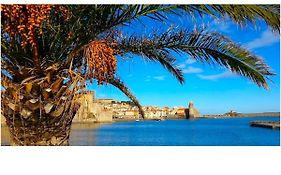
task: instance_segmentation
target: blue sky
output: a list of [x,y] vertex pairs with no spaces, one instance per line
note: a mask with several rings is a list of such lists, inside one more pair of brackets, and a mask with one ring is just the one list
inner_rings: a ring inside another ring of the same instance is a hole
[[[189,101],[193,101],[195,105],[202,114],[219,114],[227,112],[230,110],[235,110],[239,112],[251,112],[280,111],[280,65],[280,39],[278,35],[271,32],[264,23],[259,22],[256,28],[250,25],[242,29],[228,20],[219,22],[208,18],[204,18],[196,21],[196,26],[204,25],[209,31],[217,31],[227,36],[236,42],[251,50],[255,54],[261,56],[276,74],[269,83],[270,90],[268,91],[255,85],[248,79],[235,75],[223,68],[195,62],[187,55],[176,55],[177,59],[177,63],[182,69],[184,73],[185,81],[183,85],[179,84],[173,76],[159,64],[147,61],[140,57],[135,57],[118,58],[118,67],[117,74],[129,87],[133,93],[139,100],[142,105],[150,105],[163,107],[186,106]],[[192,29],[194,28],[194,24],[188,16],[181,18],[170,16],[170,20],[165,27],[159,23],[144,19],[142,24],[135,22],[129,27],[122,27],[123,34],[130,33],[135,33],[141,35],[148,34],[153,30],[164,30],[170,26],[181,27]],[[89,84],[88,89],[96,91],[96,98],[113,98],[119,100],[129,100],[120,91],[110,85],[97,86],[96,84]]]

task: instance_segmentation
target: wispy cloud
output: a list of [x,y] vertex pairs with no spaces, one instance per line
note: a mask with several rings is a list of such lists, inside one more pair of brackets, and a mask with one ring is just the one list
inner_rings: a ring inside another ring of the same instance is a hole
[[186,67],[186,64],[184,63],[180,64],[177,66],[177,67],[181,69]]
[[196,60],[194,59],[188,58],[190,59],[187,59],[185,63],[189,65],[190,64],[192,64],[196,62]]
[[203,23],[202,26],[211,31],[218,32],[226,33],[228,34],[232,33],[235,26],[235,25],[232,21],[229,16],[226,15],[224,18],[225,19],[215,19],[207,17],[206,21],[208,22]]
[[269,30],[265,30],[261,35],[260,37],[253,40],[247,43],[246,46],[247,48],[252,49],[259,48],[272,45],[273,44],[279,42],[280,38],[278,37],[280,36],[273,33]]
[[185,69],[183,69],[183,73],[191,74],[194,73],[200,73],[204,71],[200,68],[192,67],[193,66],[189,66]]
[[232,27],[233,23],[232,22],[229,18],[230,17],[226,17],[226,19],[224,20],[213,20],[207,24],[207,28],[210,29],[212,29],[214,31],[227,33],[231,33],[232,31]]
[[146,76],[145,82],[150,82],[152,79],[160,81],[165,80],[166,77],[164,76]]
[[160,80],[161,81],[165,79],[165,76],[154,76],[153,79]]
[[146,77],[145,81],[148,82],[152,81],[151,80],[151,76],[149,75],[147,76]]
[[231,72],[227,71],[225,71],[225,72],[217,74],[209,75],[204,75],[198,74],[197,76],[202,79],[207,80],[215,81],[219,79],[234,77],[238,76],[237,75]]
[[178,65],[178,69],[179,68],[183,69],[184,68],[188,65],[190,65],[196,62],[196,60],[190,58],[189,57],[186,61]]

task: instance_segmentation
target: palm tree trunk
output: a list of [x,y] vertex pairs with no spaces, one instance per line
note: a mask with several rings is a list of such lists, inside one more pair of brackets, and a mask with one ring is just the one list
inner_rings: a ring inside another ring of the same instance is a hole
[[[17,145],[34,146],[38,145],[55,146],[69,145],[69,139],[72,121],[80,105],[76,102],[74,92],[72,94],[61,85],[57,86],[58,83],[52,83],[58,87],[57,88],[52,86],[53,90],[46,92],[46,88],[42,88],[33,83],[32,90],[17,92],[13,89],[20,89],[15,85],[2,93],[2,102],[1,106],[3,114],[6,120],[6,123],[9,129],[11,145]],[[66,92],[64,96],[60,95],[60,91]],[[42,95],[45,92],[49,94]],[[54,90],[56,89],[62,89],[60,90]]]
[[[33,120],[27,120],[20,118],[16,115],[17,116],[10,116],[6,117],[6,123],[9,129],[10,135],[10,145],[15,146],[65,146],[69,145],[69,139],[71,127],[72,119],[69,121],[62,120],[62,118],[55,118],[46,115],[40,118],[36,116],[32,116]],[[74,117],[69,117],[72,118]]]
[[24,121],[11,121],[7,120],[7,124],[9,128],[10,136],[10,145],[13,146],[68,146],[69,144],[69,134],[70,136],[71,123],[65,124],[59,121],[53,121],[49,123],[49,122],[46,118],[44,119],[43,119],[42,123],[33,125],[32,123]]

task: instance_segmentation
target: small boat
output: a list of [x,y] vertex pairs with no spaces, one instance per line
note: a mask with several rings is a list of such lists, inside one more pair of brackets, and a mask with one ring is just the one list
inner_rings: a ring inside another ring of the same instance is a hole
[[138,120],[134,120],[137,122],[141,121],[137,119]]

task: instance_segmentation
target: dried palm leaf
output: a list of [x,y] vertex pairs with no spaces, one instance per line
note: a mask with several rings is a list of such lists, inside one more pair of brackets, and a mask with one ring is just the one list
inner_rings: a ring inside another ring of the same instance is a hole
[[48,100],[50,95],[50,91],[48,92],[45,88],[42,92],[42,95],[44,100]]
[[28,83],[25,85],[25,89],[27,93],[30,93],[32,88],[33,83],[32,85],[32,83]]
[[51,103],[47,103],[44,107],[45,113],[48,114],[52,109],[54,105]]
[[53,117],[57,117],[61,116],[62,112],[63,114],[64,109],[64,105],[62,105],[59,107],[54,111],[49,114]]
[[34,99],[30,99],[32,100],[26,101],[25,106],[31,110],[34,111],[40,108],[40,104],[38,100],[37,101]]
[[58,92],[58,91],[61,87],[63,82],[63,78],[60,78],[58,79],[52,84],[50,88],[52,89],[52,92]]
[[20,113],[21,117],[22,115],[24,119],[25,118],[26,119],[30,117],[32,113],[31,111],[25,108],[23,108]]

